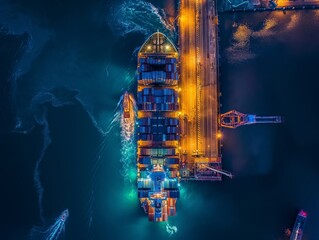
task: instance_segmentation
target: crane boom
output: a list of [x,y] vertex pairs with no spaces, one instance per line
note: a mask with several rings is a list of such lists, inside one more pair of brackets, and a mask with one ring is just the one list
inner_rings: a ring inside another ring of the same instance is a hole
[[221,174],[226,176],[230,178],[234,178],[233,177],[232,173],[229,172],[221,169],[222,170],[216,169],[211,167],[206,165],[207,164],[203,164],[201,165],[208,169]]

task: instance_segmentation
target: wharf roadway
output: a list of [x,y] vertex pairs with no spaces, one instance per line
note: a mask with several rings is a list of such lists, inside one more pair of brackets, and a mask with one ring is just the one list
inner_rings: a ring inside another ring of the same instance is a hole
[[192,168],[196,167],[196,163],[203,162],[210,162],[221,163],[219,113],[219,96],[218,73],[218,39],[217,35],[218,21],[215,4],[213,0],[181,0],[179,22],[180,73],[181,85],[180,99],[181,113],[180,111],[181,131],[181,135],[180,150],[182,162],[189,164]]

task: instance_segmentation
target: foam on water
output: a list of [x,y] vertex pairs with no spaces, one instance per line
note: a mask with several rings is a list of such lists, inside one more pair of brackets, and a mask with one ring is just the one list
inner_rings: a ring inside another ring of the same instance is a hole
[[[124,180],[132,183],[132,182],[136,180],[136,145],[135,126],[136,112],[137,108],[134,99],[131,99],[133,106],[132,106],[134,114],[133,121],[131,122],[126,123],[124,120],[123,108],[119,108],[117,115],[118,115],[120,120],[121,134],[121,158],[120,160],[122,164],[122,169],[121,173],[124,178]],[[120,105],[122,105],[124,100],[122,96],[119,102]]]
[[[40,167],[45,155],[47,149],[51,143],[49,124],[47,118],[47,103],[54,107],[58,107],[73,103],[73,96],[77,93],[73,91],[67,91],[63,89],[42,89],[33,98],[30,107],[32,113],[33,113],[36,123],[42,126],[43,145],[38,158],[35,165],[34,172],[34,182],[36,190],[38,195],[38,199],[40,219],[44,222],[43,209],[43,200],[44,188],[41,181],[41,172]],[[17,132],[20,129],[16,129]]]
[[48,228],[35,226],[31,229],[30,236],[30,240],[57,240],[61,238],[61,233],[62,235],[65,231],[65,224],[68,219],[69,215],[69,213],[68,209],[66,209],[56,218],[54,223],[50,226]]
[[163,9],[157,9],[154,5],[147,1],[141,0],[136,1],[134,0],[127,0],[117,6],[112,7],[109,14],[110,18],[108,19],[110,27],[112,28],[114,32],[122,36],[124,36],[133,33],[140,33],[147,36],[158,30],[165,33],[167,35],[172,38],[176,37],[175,26],[169,22],[165,12]]
[[178,229],[176,226],[172,225],[171,225],[168,223],[166,223],[166,231],[168,234],[170,238],[173,234],[177,233]]

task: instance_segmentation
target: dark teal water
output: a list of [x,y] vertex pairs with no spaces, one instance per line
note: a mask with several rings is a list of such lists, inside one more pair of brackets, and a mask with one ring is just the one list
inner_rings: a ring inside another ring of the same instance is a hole
[[[134,148],[124,155],[119,125],[110,123],[114,117],[118,100],[125,89],[134,92],[134,75],[136,63],[134,52],[143,42],[147,36],[158,29],[176,40],[176,31],[170,27],[169,20],[173,21],[176,7],[171,1],[152,1],[152,5],[142,1],[71,1],[67,3],[60,1],[35,2],[14,1],[0,1],[0,43],[1,114],[0,165],[2,182],[0,239],[27,239],[33,225],[49,226],[64,209],[68,208],[70,214],[62,239],[169,239],[165,223],[149,223],[138,203],[130,177],[123,177],[123,161],[134,161]],[[182,183],[182,193],[177,205],[177,216],[170,219],[169,224],[178,228],[172,239],[244,239],[261,240],[284,239],[284,229],[292,227],[298,210],[302,208],[309,213],[304,240],[319,240],[317,227],[319,220],[319,195],[317,189],[319,166],[317,159],[318,139],[317,77],[319,46],[318,24],[319,13],[315,11],[220,14],[220,77],[222,96],[223,112],[234,109],[244,112],[262,115],[281,115],[285,117],[284,125],[262,125],[224,131],[223,144],[224,168],[233,172],[236,177],[232,180],[226,179],[221,183]],[[35,165],[40,160],[40,179],[43,186],[43,223],[40,218],[38,194],[34,186],[33,176]],[[165,17],[160,8],[169,13]]]

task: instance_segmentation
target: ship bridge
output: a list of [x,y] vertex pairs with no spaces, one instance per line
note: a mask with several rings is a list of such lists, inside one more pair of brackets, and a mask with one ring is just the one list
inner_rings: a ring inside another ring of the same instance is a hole
[[176,48],[166,35],[160,32],[156,32],[151,35],[145,42],[140,49],[139,54],[139,56],[148,55],[172,55],[176,58],[178,56],[178,52]]

